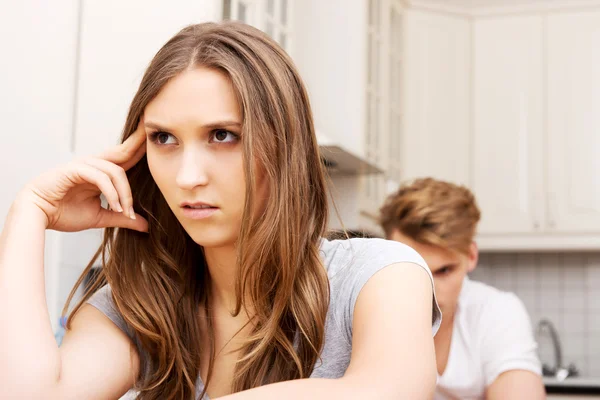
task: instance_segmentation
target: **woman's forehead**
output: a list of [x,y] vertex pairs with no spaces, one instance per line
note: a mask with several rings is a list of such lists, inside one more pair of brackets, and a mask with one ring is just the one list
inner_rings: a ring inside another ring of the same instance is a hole
[[174,124],[194,122],[200,125],[207,125],[223,121],[241,123],[241,113],[235,92],[230,80],[223,72],[213,69],[199,67],[185,71],[173,78],[162,88],[158,94],[147,106],[144,113],[146,119],[165,124]]

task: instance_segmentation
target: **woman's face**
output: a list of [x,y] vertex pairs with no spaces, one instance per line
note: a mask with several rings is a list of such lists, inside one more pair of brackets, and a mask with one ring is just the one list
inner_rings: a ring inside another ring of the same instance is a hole
[[[148,138],[147,147],[147,158],[151,174],[169,206],[185,230],[196,243],[206,247],[220,247],[233,245],[238,237],[241,225],[245,199],[245,181],[241,137],[242,117],[232,84],[225,74],[217,70],[198,67],[184,72],[172,79],[147,106],[144,113],[144,124]],[[257,177],[257,201],[264,197],[264,179]]]

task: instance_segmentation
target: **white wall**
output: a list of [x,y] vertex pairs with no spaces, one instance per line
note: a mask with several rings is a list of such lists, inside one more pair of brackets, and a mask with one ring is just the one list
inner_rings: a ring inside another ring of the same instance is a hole
[[171,2],[160,0],[105,0],[101,1],[85,1],[83,9],[81,44],[80,77],[78,91],[76,135],[76,154],[95,154],[118,142],[130,103],[137,88],[147,65],[162,45],[182,28],[188,25],[218,19],[221,14],[221,0],[190,0]]
[[331,176],[328,187],[330,196],[329,207],[329,229],[333,229],[338,230],[343,228],[348,229],[353,229],[362,228],[359,211],[360,207],[360,179],[356,176],[339,176]]
[[27,181],[45,169],[61,160],[68,159],[72,124],[74,81],[74,74],[76,62],[77,14],[77,0],[68,0],[54,3],[38,0],[23,0],[3,7],[0,17],[0,46],[3,60],[0,65],[0,109],[2,124],[0,154],[0,179],[2,183],[0,198],[0,228],[16,193]]
[[[23,0],[3,7],[0,17],[0,47],[3,53],[3,61],[0,65],[0,116],[2,122],[0,154],[0,179],[2,186],[0,193],[0,230],[3,226],[6,214],[17,192],[33,177],[52,166],[69,159],[73,117],[73,99],[75,82],[78,0],[70,0],[52,3],[39,0]],[[56,324],[58,317],[57,301],[58,281],[58,270],[60,263],[60,234],[49,231],[46,236],[45,270],[46,274],[47,298],[52,323]]]

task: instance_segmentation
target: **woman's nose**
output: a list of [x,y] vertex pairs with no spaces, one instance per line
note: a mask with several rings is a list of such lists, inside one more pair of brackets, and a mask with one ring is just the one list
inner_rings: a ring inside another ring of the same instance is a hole
[[184,151],[176,178],[176,182],[179,187],[185,190],[190,190],[198,186],[202,186],[208,184],[208,177],[205,164],[207,157],[203,156],[202,151],[190,149],[189,151]]

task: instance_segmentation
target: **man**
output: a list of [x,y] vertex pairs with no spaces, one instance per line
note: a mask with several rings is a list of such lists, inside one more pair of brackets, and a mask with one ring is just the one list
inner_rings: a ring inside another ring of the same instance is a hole
[[475,269],[478,259],[478,249],[474,239],[480,215],[474,196],[467,188],[428,178],[416,180],[411,184],[403,186],[389,197],[381,209],[381,224],[388,239],[402,242],[414,248],[426,260],[434,278],[436,295],[443,315],[442,324],[434,340],[437,360],[438,380],[435,399],[523,399],[532,400],[545,398],[545,392],[541,376],[541,370],[530,321],[522,302],[513,293],[503,292],[485,284],[470,280],[466,275]]

